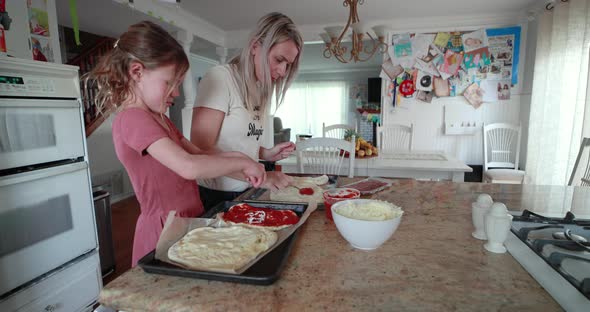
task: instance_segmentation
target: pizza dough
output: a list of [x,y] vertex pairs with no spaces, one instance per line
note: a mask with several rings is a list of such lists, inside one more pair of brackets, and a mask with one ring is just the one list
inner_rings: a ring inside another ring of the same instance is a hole
[[323,176],[311,177],[298,177],[292,176],[295,185],[304,184],[308,184],[321,185],[329,183],[329,179],[327,175],[321,175]]
[[[307,177],[302,177],[292,176],[293,180],[293,185],[270,193],[270,199],[273,201],[302,202],[309,202],[314,201],[317,203],[323,203],[323,189],[318,186],[328,183],[329,179],[327,175],[321,175],[323,176]],[[307,188],[313,189],[313,194],[309,195],[309,190],[307,189],[303,191],[300,190]]]
[[269,208],[262,208],[250,206],[246,203],[241,203],[231,207],[227,212],[218,214],[218,217],[227,224],[258,228],[262,228],[274,231],[280,230],[295,224],[299,221],[299,217],[293,210],[280,210]]
[[272,246],[277,240],[277,235],[275,232],[261,228],[249,228],[241,226],[233,226],[220,228],[204,227],[195,229],[191,231],[169,248],[168,253],[168,258],[174,262],[181,264],[190,269],[211,271],[232,272],[242,267]]
[[[301,202],[309,202],[314,201],[317,203],[323,203],[323,189],[315,184],[302,183],[298,183],[297,187],[291,186],[275,191],[271,191],[270,195],[270,199],[273,201]],[[300,194],[300,188],[310,188],[314,191],[312,195],[304,195]]]

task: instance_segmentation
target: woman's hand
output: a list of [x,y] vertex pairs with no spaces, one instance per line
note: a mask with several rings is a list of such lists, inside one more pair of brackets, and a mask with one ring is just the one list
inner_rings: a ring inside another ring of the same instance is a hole
[[296,145],[292,142],[284,142],[279,144],[278,144],[271,148],[272,149],[261,148],[260,158],[264,160],[271,161],[276,161],[287,158],[295,149]]
[[240,157],[248,159],[252,159],[250,157],[243,153],[238,151],[229,151],[227,152],[221,152],[217,153],[217,156],[228,157]]
[[266,181],[260,187],[274,191],[284,188],[290,185],[293,181],[292,177],[285,174],[279,171],[268,171],[266,177]]
[[247,181],[254,187],[258,187],[265,183],[266,179],[266,174],[264,165],[254,161],[248,158],[246,163],[246,167],[241,171],[245,176]]

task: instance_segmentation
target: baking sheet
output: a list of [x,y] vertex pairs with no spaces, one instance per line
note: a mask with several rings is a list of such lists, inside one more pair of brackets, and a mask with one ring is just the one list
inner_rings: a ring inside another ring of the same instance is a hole
[[139,260],[138,264],[145,272],[150,273],[170,275],[177,276],[210,280],[258,285],[269,285],[275,282],[279,277],[286,263],[292,247],[297,237],[298,232],[295,232],[265,256],[241,274],[234,274],[203,271],[196,271],[185,269],[181,267],[155,259],[155,250],[150,253]]
[[167,255],[168,249],[177,241],[191,230],[199,227],[210,226],[214,227],[221,226],[219,220],[206,217],[213,217],[220,212],[227,211],[230,207],[244,201],[230,201],[221,203],[210,210],[200,218],[179,218],[174,216],[174,212],[170,213],[159,240],[155,251],[147,255],[139,261],[139,265],[147,272],[215,280],[265,285],[270,284],[277,279],[288,256],[295,237],[295,233],[299,226],[303,224],[311,213],[316,209],[316,205],[304,203],[293,203],[265,202],[247,203],[255,207],[263,207],[275,209],[287,209],[292,210],[300,217],[300,221],[293,226],[277,231],[278,237],[277,242],[266,251],[260,254],[253,260],[238,270],[220,272],[191,270],[171,261]]

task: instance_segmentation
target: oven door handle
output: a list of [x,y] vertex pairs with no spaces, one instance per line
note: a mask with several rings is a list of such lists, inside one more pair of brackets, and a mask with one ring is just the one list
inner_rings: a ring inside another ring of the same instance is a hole
[[77,162],[71,164],[43,169],[35,170],[2,177],[0,177],[0,187],[22,183],[54,176],[86,169],[89,165],[85,162]]
[[58,100],[52,99],[48,100],[40,99],[30,99],[12,98],[8,99],[3,97],[0,101],[0,108],[21,108],[25,107],[32,108],[79,108],[80,106],[79,102],[75,99],[68,99]]

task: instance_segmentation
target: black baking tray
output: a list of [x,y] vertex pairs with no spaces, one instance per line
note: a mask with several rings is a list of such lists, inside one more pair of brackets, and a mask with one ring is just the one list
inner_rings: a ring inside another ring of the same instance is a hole
[[[190,270],[164,262],[155,259],[155,250],[151,252],[139,260],[138,264],[146,273],[152,273],[219,281],[260,285],[269,285],[275,282],[279,277],[286,263],[292,247],[297,237],[298,230],[297,230],[280,244],[241,274],[235,274],[216,272]],[[277,209],[285,209],[292,210],[300,217],[309,206],[305,203],[295,203],[269,202],[248,202],[248,204],[257,207],[263,207]],[[201,218],[213,218],[217,213],[226,211],[232,206],[242,202],[226,201],[217,205],[205,213]]]

